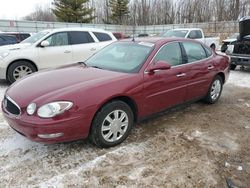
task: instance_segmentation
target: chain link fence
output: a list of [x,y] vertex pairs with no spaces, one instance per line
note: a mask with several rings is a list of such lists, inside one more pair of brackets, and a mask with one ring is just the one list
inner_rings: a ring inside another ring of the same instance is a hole
[[138,26],[119,25],[97,24],[70,23],[58,22],[50,22],[28,21],[4,20],[0,20],[0,31],[7,32],[24,32],[35,33],[45,29],[49,29],[69,27],[76,27],[97,28],[104,29],[113,32],[121,32],[126,34],[126,35],[147,33],[148,34],[156,34],[158,35],[163,33],[170,29],[177,28],[202,28],[205,34],[206,35],[215,36],[219,36],[222,40],[233,33],[238,32],[238,22],[236,21],[215,22],[199,23],[182,24],[160,25]]

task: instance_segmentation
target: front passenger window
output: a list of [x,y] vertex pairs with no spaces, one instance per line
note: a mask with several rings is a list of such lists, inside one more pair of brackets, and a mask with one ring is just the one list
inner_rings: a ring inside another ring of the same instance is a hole
[[162,47],[155,57],[154,60],[155,62],[160,60],[168,62],[170,65],[175,66],[182,64],[182,55],[179,43],[175,42],[176,43],[171,43],[166,45]]
[[52,35],[46,39],[49,42],[49,46],[61,46],[70,44],[68,42],[68,34],[65,32],[59,32],[61,33],[57,33]]

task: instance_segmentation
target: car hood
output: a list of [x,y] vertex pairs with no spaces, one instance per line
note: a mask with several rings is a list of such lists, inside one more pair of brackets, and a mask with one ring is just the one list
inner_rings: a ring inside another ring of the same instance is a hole
[[226,43],[225,42],[229,43],[237,41],[237,39],[226,39],[222,41],[222,42]]
[[15,44],[2,46],[0,47],[0,51],[11,51],[23,49],[28,47],[32,45],[31,43],[18,43],[20,44]]
[[5,93],[15,101],[22,107],[26,106],[26,105],[35,100],[39,101],[39,99],[44,100],[49,100],[51,96],[54,100],[54,98],[64,96],[65,93],[68,93],[85,88],[87,89],[91,89],[91,87],[96,87],[105,83],[128,77],[132,74],[130,74],[111,71],[88,67],[78,64],[73,65],[65,67],[47,71],[43,71],[34,74],[13,83]]

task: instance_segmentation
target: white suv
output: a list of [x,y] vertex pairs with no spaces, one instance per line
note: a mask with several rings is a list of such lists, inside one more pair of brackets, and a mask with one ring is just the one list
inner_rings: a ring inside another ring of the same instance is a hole
[[102,30],[98,29],[82,28],[61,28],[63,29],[46,30],[33,35],[25,40],[18,44],[0,47],[0,79],[6,79],[12,83],[24,76],[25,76],[39,70],[84,61],[97,51],[117,40],[112,33]]

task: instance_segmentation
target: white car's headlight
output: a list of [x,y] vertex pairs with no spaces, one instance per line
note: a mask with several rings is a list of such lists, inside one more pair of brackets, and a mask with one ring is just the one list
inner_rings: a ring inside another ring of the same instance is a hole
[[36,109],[36,104],[34,103],[30,103],[32,104],[29,104],[26,110],[28,114],[29,115],[33,115]]
[[39,108],[37,113],[39,117],[44,118],[50,118],[63,113],[67,110],[69,110],[73,105],[73,103],[68,101],[57,101],[59,102],[55,102],[49,103],[44,105]]
[[2,52],[4,53],[0,53],[0,59],[2,59],[8,56],[9,54],[9,52]]

